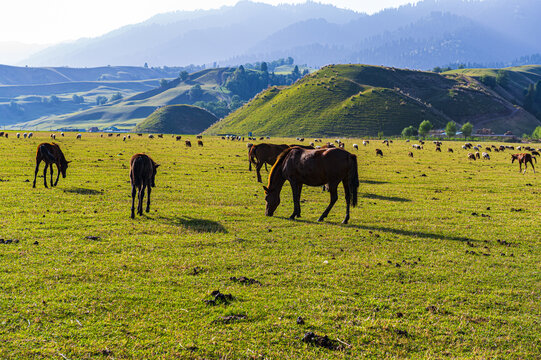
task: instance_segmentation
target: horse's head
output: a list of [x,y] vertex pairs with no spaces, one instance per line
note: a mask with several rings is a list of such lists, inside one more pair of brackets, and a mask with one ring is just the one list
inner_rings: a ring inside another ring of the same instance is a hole
[[265,215],[268,216],[273,216],[274,212],[280,203],[280,193],[277,189],[271,190],[267,188],[268,187],[263,186],[265,193],[266,208]]
[[68,166],[68,164],[72,161],[67,161],[64,159],[65,160],[61,161],[60,171],[62,175],[63,178],[66,178],[66,173]]
[[518,154],[511,154],[512,163],[516,160],[518,160]]
[[155,187],[155,177],[157,172],[157,168],[161,165],[159,164],[154,163],[153,166],[154,164],[153,168],[153,172],[151,182],[151,186],[154,187]]

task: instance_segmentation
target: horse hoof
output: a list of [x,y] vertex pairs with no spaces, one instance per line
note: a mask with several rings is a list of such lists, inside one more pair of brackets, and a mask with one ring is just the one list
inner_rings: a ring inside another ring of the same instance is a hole
[[320,219],[319,217],[317,221],[319,222],[323,222],[324,218],[320,217]]
[[348,220],[344,220],[343,219],[342,224],[348,224]]

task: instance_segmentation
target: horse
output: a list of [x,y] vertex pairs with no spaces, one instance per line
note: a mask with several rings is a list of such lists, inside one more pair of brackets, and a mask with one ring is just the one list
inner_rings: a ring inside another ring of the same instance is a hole
[[327,216],[338,198],[337,187],[341,181],[344,187],[346,202],[346,215],[342,223],[347,225],[350,215],[350,205],[354,207],[357,205],[357,195],[359,184],[356,156],[340,148],[318,149],[305,149],[298,147],[290,147],[282,152],[278,157],[269,174],[268,187],[264,186],[266,206],[265,216],[272,216],[280,203],[280,192],[286,180],[290,182],[293,194],[294,210],[289,219],[294,219],[301,216],[300,203],[300,197],[303,185],[314,186],[321,186],[326,185],[330,193],[330,203],[317,221],[323,221]]
[[137,213],[142,216],[143,213],[143,204],[145,187],[147,190],[147,201],[146,212],[150,212],[150,202],[151,188],[155,186],[155,177],[159,164],[155,163],[148,155],[138,153],[138,154],[133,155],[130,161],[130,180],[132,187],[132,195],[131,218],[135,218],[134,209],[134,205],[136,193],[138,191],[138,204]]
[[190,140],[185,140],[185,146],[187,147],[191,147],[191,143]]
[[275,144],[261,143],[262,144],[253,145],[249,150],[248,158],[249,162],[249,171],[253,170],[252,169],[252,162],[256,167],[257,181],[262,183],[260,172],[261,168],[264,164],[267,171],[267,164],[272,165],[276,162],[277,157],[285,150],[290,147],[288,145],[284,144],[279,145]]
[[376,149],[376,156],[381,155],[379,156],[383,157],[383,153],[381,149]]
[[267,164],[274,165],[278,156],[281,152],[290,147],[300,147],[304,149],[314,149],[314,146],[298,145],[294,144],[290,145],[283,144],[279,145],[273,144],[263,143],[261,144],[253,145],[249,150],[249,171],[253,170],[252,169],[252,163],[256,165],[256,169],[257,177],[258,182],[262,183],[260,172],[261,168],[264,164],[267,171]]
[[203,147],[203,141],[202,140],[198,140],[198,146]]
[[528,161],[531,165],[534,173],[535,173],[535,169],[532,160],[533,158],[537,164],[537,162],[536,157],[535,157],[528,153],[521,153],[519,154],[512,154],[511,156],[512,160],[512,164],[516,159],[518,161],[519,165],[519,172],[522,172],[522,165],[523,163],[525,168],[523,174],[525,174],[527,167],[527,165]]
[[[67,161],[58,144],[54,143],[43,143],[38,146],[36,156],[36,160],[35,175],[33,183],[33,188],[37,187],[36,186],[36,181],[37,175],[41,161],[45,161],[45,166],[43,175],[44,177],[44,185],[47,189],[47,181],[46,177],[47,173],[47,168],[50,167],[51,187],[56,186],[58,182],[60,174],[61,172],[64,179],[66,176],[66,171],[68,167],[69,161]],[[53,164],[57,165],[57,177],[55,182],[53,184]]]

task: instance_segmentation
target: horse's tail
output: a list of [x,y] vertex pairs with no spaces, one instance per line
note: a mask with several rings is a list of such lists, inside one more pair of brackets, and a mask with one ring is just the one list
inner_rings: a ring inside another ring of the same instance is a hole
[[532,156],[532,157],[535,161],[537,164],[537,160],[535,156]]
[[49,151],[49,150],[45,144],[41,144],[43,145],[40,145],[39,150],[46,163],[54,163],[55,161],[55,157],[53,153]]
[[252,163],[257,164],[255,157],[255,151],[256,145],[253,145],[250,149],[248,158],[249,162],[249,171],[253,170],[252,169]]
[[350,161],[349,175],[348,184],[350,192],[350,202],[353,207],[357,206],[358,191],[359,183],[358,170],[357,159],[356,155],[350,154],[349,163]]

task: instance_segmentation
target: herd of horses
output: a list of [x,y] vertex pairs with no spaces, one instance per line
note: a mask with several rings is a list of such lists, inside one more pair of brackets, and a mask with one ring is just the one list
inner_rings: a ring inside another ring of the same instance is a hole
[[[289,181],[292,191],[294,207],[290,219],[301,217],[300,200],[303,185],[312,186],[323,186],[330,194],[330,202],[317,221],[323,221],[328,215],[338,198],[337,189],[341,182],[343,186],[346,203],[346,214],[342,223],[347,224],[350,217],[350,206],[356,207],[359,183],[357,157],[344,149],[344,144],[337,140],[338,148],[332,143],[314,147],[313,143],[307,146],[298,144],[278,144],[262,143],[255,145],[248,143],[248,152],[249,170],[255,165],[258,182],[262,182],[260,171],[263,166],[271,165],[267,186],[263,186],[265,194],[266,208],[265,212],[266,216],[272,216],[280,203],[280,194],[285,181]],[[150,212],[150,202],[151,188],[155,186],[155,179],[159,165],[148,155],[141,153],[137,153],[130,159],[130,179],[132,190],[131,218],[135,218],[135,197],[138,197],[137,214],[143,215],[143,206],[145,191],[147,192],[146,212]],[[35,188],[40,164],[43,160],[45,166],[43,171],[44,185],[47,189],[47,169],[50,169],[50,184],[52,188],[57,185],[60,175],[65,178],[69,163],[57,143],[39,143],[36,154],[36,162],[33,186]],[[532,160],[537,161],[535,157],[528,153],[511,154],[512,163],[518,161],[521,173],[523,164],[526,169],[528,162],[536,173]],[[57,167],[57,180],[53,182],[53,164]],[[376,155],[384,156],[380,149],[376,149]],[[358,151],[358,146],[354,143],[352,147]],[[413,145],[414,148],[423,149],[418,145]],[[369,141],[363,141],[363,145],[367,145]],[[197,142],[202,146],[202,139]],[[438,150],[441,143],[436,145]],[[407,156],[414,156],[411,152]]]

